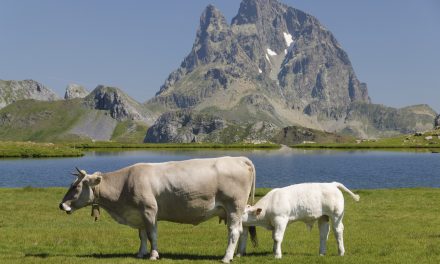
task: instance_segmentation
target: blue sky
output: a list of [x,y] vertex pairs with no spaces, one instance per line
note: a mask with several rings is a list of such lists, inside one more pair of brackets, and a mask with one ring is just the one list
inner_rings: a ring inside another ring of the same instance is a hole
[[[170,72],[178,67],[191,48],[202,11],[210,3],[220,9],[229,21],[238,12],[240,0],[193,0],[127,1],[81,0],[77,1],[43,0],[0,0],[0,79],[13,79],[18,80],[31,78],[41,82],[63,96],[67,83],[80,83],[91,90],[100,83],[120,87],[141,103],[155,95]],[[364,1],[342,0],[282,0],[286,4],[316,16],[335,36],[347,52],[360,80],[367,83],[372,101],[396,107],[425,103],[440,111],[440,1],[434,0],[374,0]]]

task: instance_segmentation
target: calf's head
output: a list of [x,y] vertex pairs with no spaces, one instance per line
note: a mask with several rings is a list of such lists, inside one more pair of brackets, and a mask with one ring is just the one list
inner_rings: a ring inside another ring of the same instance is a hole
[[69,189],[65,195],[62,201],[59,205],[59,208],[69,214],[76,210],[91,204],[95,198],[94,193],[92,188],[98,185],[101,181],[102,177],[99,173],[87,174],[86,171],[76,168],[78,172],[73,174],[78,177],[71,185]]
[[242,222],[251,224],[255,222],[260,218],[262,210],[262,208],[259,208],[255,206],[247,205],[242,216]]

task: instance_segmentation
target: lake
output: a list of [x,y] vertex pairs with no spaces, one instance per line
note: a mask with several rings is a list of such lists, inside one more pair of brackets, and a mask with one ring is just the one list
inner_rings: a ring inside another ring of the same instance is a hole
[[196,158],[226,156],[247,156],[254,162],[257,173],[257,187],[279,187],[302,182],[323,182],[338,181],[350,188],[357,189],[395,188],[406,187],[440,187],[440,154],[421,152],[372,151],[308,150],[298,150],[286,148],[278,150],[151,150],[90,152],[83,157],[77,158],[21,159],[0,159],[0,187],[50,187],[59,186],[66,187],[72,182],[74,177],[70,174],[76,166],[89,172],[99,171],[104,172],[115,170],[139,162],[160,162]]

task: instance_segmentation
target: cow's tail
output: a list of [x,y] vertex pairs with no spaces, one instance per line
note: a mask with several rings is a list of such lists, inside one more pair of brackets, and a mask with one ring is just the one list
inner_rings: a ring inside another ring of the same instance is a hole
[[353,198],[356,202],[360,200],[360,196],[356,194],[355,194],[342,184],[338,182],[333,182],[333,183],[337,188],[346,192]]
[[250,204],[253,205],[254,205],[255,196],[256,182],[256,171],[254,166],[252,162],[248,159],[245,162],[245,163],[249,168],[249,172],[251,173],[252,181],[250,196]]
[[[251,161],[250,160],[245,163],[251,168],[252,180],[251,192],[250,195],[251,205],[254,205],[255,201],[256,180],[256,172],[255,167]],[[258,246],[258,239],[257,235],[256,228],[255,226],[249,226],[248,229],[250,235],[250,239],[253,246],[256,247]]]
[[258,247],[258,239],[257,235],[256,228],[255,226],[249,226],[248,229],[250,236],[251,242],[253,246],[254,247]]

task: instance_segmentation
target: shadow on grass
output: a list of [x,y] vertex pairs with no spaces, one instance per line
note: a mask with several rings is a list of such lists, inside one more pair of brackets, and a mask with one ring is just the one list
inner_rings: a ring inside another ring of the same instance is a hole
[[[43,252],[44,253],[29,253],[25,254],[25,257],[33,257],[45,259],[51,257],[67,257],[90,258],[104,259],[121,258],[130,258],[137,259],[136,254],[128,253],[103,253],[83,254],[75,255],[59,254],[55,254]],[[221,259],[224,255],[202,255],[196,254],[174,253],[160,253],[160,259],[183,260],[217,260]],[[256,252],[254,253],[249,253],[245,255],[249,257],[253,256],[255,257],[260,256],[271,256],[272,252]],[[148,259],[148,255],[144,258]]]
[[[137,259],[136,254],[130,253],[104,253],[82,254],[75,255],[63,254],[58,254],[44,252],[42,253],[29,253],[25,254],[25,257],[34,257],[43,259],[53,257],[63,257],[70,258],[68,257],[87,258],[105,259],[122,258],[130,258]],[[200,255],[196,254],[174,253],[160,253],[160,259],[183,260],[217,260],[222,258],[224,256],[216,255]],[[148,255],[143,258],[148,260]]]
[[25,257],[50,258],[48,257],[69,257],[90,258],[136,258],[136,254],[122,253],[107,253],[109,254],[104,253],[84,254],[77,255],[63,254],[44,253],[46,252],[42,253],[29,253],[25,254]]

